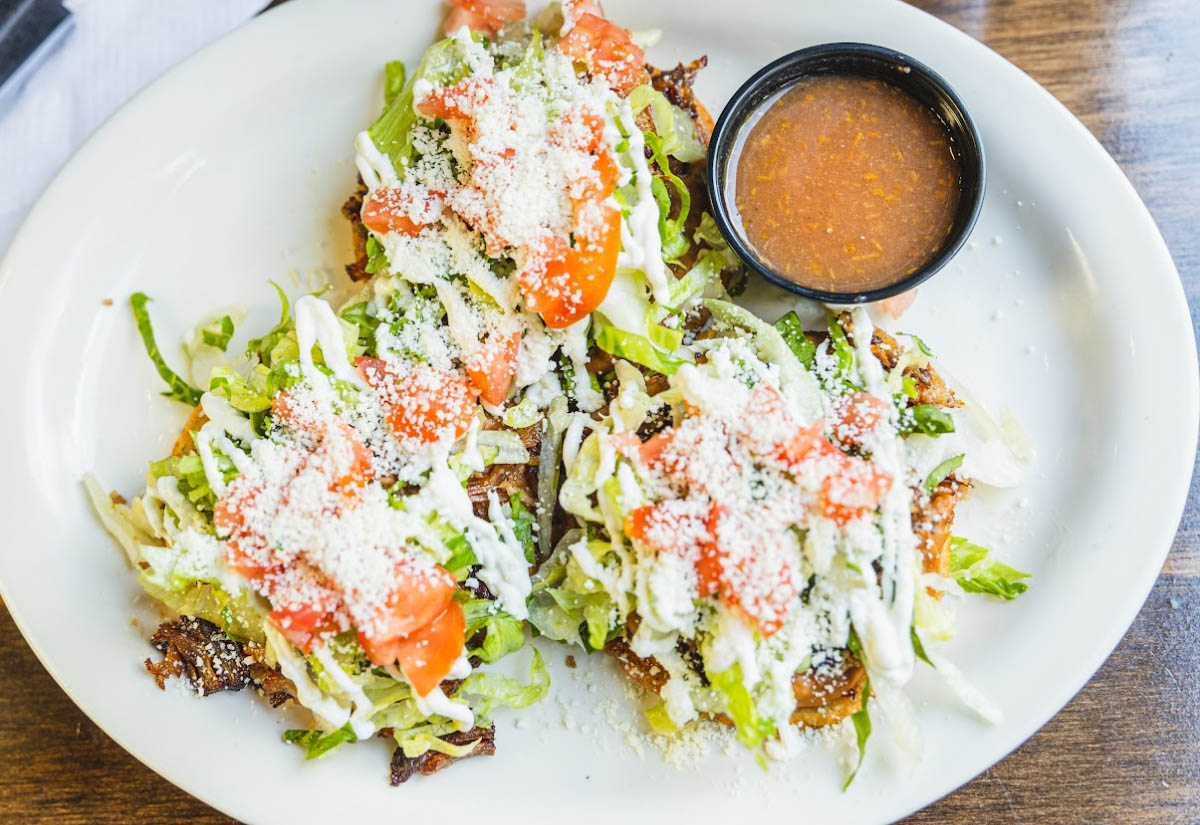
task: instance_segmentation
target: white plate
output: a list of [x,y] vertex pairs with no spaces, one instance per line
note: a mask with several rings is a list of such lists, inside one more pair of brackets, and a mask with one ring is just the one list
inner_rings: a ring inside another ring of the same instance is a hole
[[140,349],[124,300],[138,288],[152,294],[161,340],[169,343],[202,314],[233,302],[253,305],[252,321],[268,323],[275,310],[266,279],[340,268],[350,253],[338,206],[353,184],[352,138],[376,113],[381,66],[390,58],[416,59],[437,31],[440,10],[394,0],[297,0],[256,20],[166,75],[102,128],[48,190],[12,247],[0,274],[0,448],[6,474],[0,490],[7,545],[0,564],[4,600],[43,663],[74,700],[113,738],[162,775],[221,810],[253,823],[331,822],[384,814],[430,820],[440,812],[520,823],[547,811],[573,822],[742,820],[770,808],[813,819],[872,822],[898,817],[955,788],[1013,749],[1067,702],[1114,647],[1141,605],[1163,561],[1183,507],[1197,432],[1197,368],[1190,322],[1177,274],[1156,228],[1125,178],[1086,130],[1028,77],[965,35],[900,2],[830,3],[744,0],[735,7],[684,0],[607,3],[622,25],[666,30],[650,58],[659,63],[709,54],[699,89],[714,110],[750,72],[786,51],[823,41],[858,39],[898,48],[933,66],[955,86],[975,116],[987,147],[990,191],[971,247],[926,287],[903,327],[921,331],[949,368],[996,409],[1010,407],[1023,421],[1039,449],[1030,484],[1016,494],[980,493],[969,503],[961,529],[1034,575],[1029,593],[1013,604],[971,603],[949,654],[1008,714],[1005,724],[989,728],[962,710],[928,672],[912,686],[926,740],[924,760],[906,778],[884,736],[876,735],[866,767],[849,793],[840,793],[840,766],[821,748],[763,774],[741,754],[714,753],[685,772],[630,750],[620,729],[636,717],[616,686],[603,701],[588,688],[602,662],[573,673],[558,665],[552,697],[516,729],[510,716],[499,720],[500,754],[397,789],[387,787],[385,743],[364,743],[312,764],[278,741],[284,722],[249,695],[221,695],[200,702],[173,690],[160,694],[141,667],[149,627],[131,627],[130,617],[144,610],[123,559],[86,507],[79,476],[93,468],[110,487],[135,492],[147,459],[166,453],[183,413],[157,396],[158,382]]

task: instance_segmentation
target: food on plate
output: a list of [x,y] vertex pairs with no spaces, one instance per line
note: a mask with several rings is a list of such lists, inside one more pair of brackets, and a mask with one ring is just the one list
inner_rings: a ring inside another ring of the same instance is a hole
[[564,477],[560,500],[570,524],[534,577],[529,618],[544,636],[614,654],[629,674],[661,698],[646,714],[654,728],[668,733],[702,718],[732,724],[742,745],[772,757],[787,752],[802,728],[821,728],[851,718],[862,752],[869,732],[868,697],[877,697],[903,746],[913,747],[911,722],[902,692],[919,658],[935,666],[972,708],[991,720],[999,715],[933,647],[955,633],[950,593],[983,592],[1008,600],[1025,590],[1024,574],[992,559],[986,550],[952,534],[956,506],[976,483],[1011,484],[1021,475],[1015,458],[998,437],[980,437],[969,417],[987,415],[966,405],[941,377],[924,343],[914,336],[893,336],[873,326],[864,308],[830,316],[825,331],[804,331],[795,313],[769,325],[732,303],[708,298],[694,311],[708,318],[699,332],[688,336],[674,368],[657,377],[620,360],[612,363],[604,416],[562,416]]
[[750,127],[737,163],[735,204],[746,238],[760,258],[783,277],[808,288],[841,293],[879,289],[899,282],[927,263],[942,247],[953,225],[960,198],[961,171],[945,126],[930,108],[898,87],[875,78],[833,74],[806,77],[765,107]]
[[[284,735],[312,758],[372,735],[393,740],[392,783],[496,750],[495,710],[527,707],[548,693],[550,676],[537,647],[523,654],[527,631],[610,655],[661,701],[647,715],[657,731],[722,722],[759,755],[781,755],[803,730],[849,721],[865,748],[870,696],[906,734],[901,690],[919,657],[933,664],[986,716],[992,709],[932,646],[954,632],[950,593],[969,591],[1011,598],[1024,591],[1023,575],[951,532],[956,505],[977,483],[1015,483],[1021,471],[991,420],[944,381],[921,339],[877,330],[863,310],[765,322],[734,303],[746,276],[707,211],[703,166],[712,122],[691,88],[704,59],[663,71],[645,64],[647,38],[606,19],[595,1],[556,3],[530,22],[514,0],[454,0],[442,38],[415,65],[387,64],[382,114],[354,142],[359,185],[345,207],[357,251],[347,290],[287,298],[277,323],[243,344],[234,312],[203,323],[185,341],[191,380],[173,371],[157,345],[145,294],[130,298],[137,328],[169,397],[192,408],[171,455],[150,465],[145,492],[129,502],[86,479],[104,526],[120,541],[144,588],[174,614],[150,639],[163,658],[146,666],[160,686],[177,676],[204,694],[253,686],[277,706],[291,699],[311,712],[312,724]],[[519,680],[493,667],[529,657]]]

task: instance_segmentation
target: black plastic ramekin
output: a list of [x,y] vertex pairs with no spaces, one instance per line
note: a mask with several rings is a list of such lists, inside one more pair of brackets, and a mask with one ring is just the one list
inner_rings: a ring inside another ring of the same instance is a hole
[[[875,45],[858,43],[830,43],[806,48],[777,59],[753,75],[735,92],[719,118],[712,134],[708,159],[708,187],[716,224],[733,249],[749,267],[780,288],[812,299],[835,304],[863,303],[884,299],[914,288],[944,267],[964,244],[978,218],[985,192],[985,167],[983,146],[978,131],[957,94],[936,72],[905,54]],[[931,109],[940,118],[960,168],[960,202],[950,230],[942,246],[923,266],[892,285],[868,291],[836,292],[817,290],[797,284],[776,271],[760,258],[740,230],[729,188],[729,169],[736,163],[739,138],[749,119],[767,102],[806,77],[831,74],[859,76],[882,80],[904,91]]]

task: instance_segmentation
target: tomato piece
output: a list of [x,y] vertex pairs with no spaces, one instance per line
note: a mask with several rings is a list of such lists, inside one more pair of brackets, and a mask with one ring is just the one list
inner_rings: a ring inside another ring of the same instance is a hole
[[374,622],[370,634],[360,631],[360,640],[370,656],[369,644],[373,647],[380,642],[387,643],[399,637],[406,636],[426,625],[445,610],[452,599],[456,584],[453,576],[439,565],[429,569],[416,569],[410,566],[396,569],[394,588],[386,603],[386,609]]
[[462,608],[457,602],[452,601],[432,621],[405,637],[397,638],[386,644],[375,648],[375,655],[368,654],[373,663],[383,665],[398,662],[401,671],[419,695],[426,696],[437,687],[448,674],[465,647],[465,618]]
[[489,404],[498,405],[504,402],[515,378],[517,357],[520,344],[520,332],[515,332],[508,335],[494,333],[473,352],[466,360],[464,368],[472,384],[479,392],[481,398]]
[[393,232],[414,237],[436,220],[443,208],[444,194],[423,187],[400,185],[377,188],[369,193],[362,206],[361,219],[366,228],[380,235],[385,235]]
[[562,31],[569,31],[583,14],[592,14],[599,17],[605,17],[601,4],[596,0],[563,0],[562,5],[563,22]]
[[724,561],[720,552],[718,539],[721,519],[724,517],[725,509],[713,501],[705,524],[708,540],[702,543],[699,556],[695,565],[700,596],[704,597],[713,596],[720,592],[724,566]]
[[656,434],[641,444],[638,452],[640,461],[648,468],[655,469],[664,462],[663,455],[674,439],[674,431],[669,428]]
[[834,432],[840,441],[847,444],[858,444],[865,435],[875,429],[879,422],[887,418],[890,412],[890,404],[874,395],[860,391],[855,391],[843,397],[836,406],[837,418],[834,427]]
[[488,100],[496,92],[497,82],[490,77],[470,76],[451,86],[435,86],[416,106],[417,111],[429,118],[439,118],[454,125],[465,126],[470,132],[474,130],[474,112],[477,107]]
[[779,446],[776,457],[789,466],[794,466],[803,461],[841,455],[841,451],[835,446],[823,435],[824,425],[823,419],[818,419],[810,427],[801,429],[787,442]]
[[626,514],[623,527],[629,537],[659,552],[686,558],[698,547],[711,540],[711,534],[708,530],[704,517],[689,511],[684,500],[675,499],[637,508]]
[[620,245],[621,210],[602,204],[596,204],[595,209],[598,214],[590,232],[580,232],[576,237],[576,245],[571,249],[563,239],[549,238],[541,251],[530,251],[531,262],[522,271],[519,278],[527,310],[540,314],[549,328],[562,329],[585,317],[603,302],[615,275]]
[[271,611],[269,617],[284,637],[303,652],[307,654],[317,639],[337,631],[336,620],[331,610],[322,604],[305,604],[278,608]]
[[892,477],[879,471],[871,464],[863,459],[851,456],[843,456],[840,467],[823,480],[818,496],[818,501],[822,514],[842,526],[873,511],[891,489]]
[[244,510],[262,491],[262,483],[249,481],[243,476],[234,481],[226,495],[219,499],[214,507],[213,518],[218,536],[225,536],[224,560],[228,566],[253,581],[259,580],[272,567],[265,539],[247,525]]
[[587,65],[589,72],[605,81],[613,90],[622,91],[637,85],[642,78],[644,63],[644,53],[633,41],[628,31],[596,14],[585,12],[577,17],[572,27],[559,41],[558,48],[566,55]]
[[915,288],[878,302],[881,308],[894,319],[899,319],[902,315],[914,302],[917,294],[917,289]]
[[335,455],[341,458],[341,450],[335,451],[330,439],[335,439],[350,445],[350,457],[347,464],[333,468],[330,489],[335,492],[350,494],[365,486],[375,476],[371,453],[357,436],[353,429],[339,417],[335,421],[333,428],[325,436],[315,455],[320,458]]
[[464,25],[473,30],[492,36],[498,33],[507,23],[522,20],[527,12],[523,0],[450,0],[452,8],[443,25],[444,34],[451,35]]
[[723,604],[759,630],[765,638],[780,630],[793,607],[798,590],[794,573],[783,558],[755,547],[748,553],[732,554],[722,536],[726,510],[714,503],[706,524],[713,538],[711,544],[705,548],[696,567],[702,595],[718,595]]
[[380,395],[387,412],[388,425],[399,439],[432,444],[447,434],[456,440],[466,433],[474,416],[476,393],[461,374],[441,370],[419,362],[407,364],[399,372],[381,359],[361,357],[355,363],[364,380]]

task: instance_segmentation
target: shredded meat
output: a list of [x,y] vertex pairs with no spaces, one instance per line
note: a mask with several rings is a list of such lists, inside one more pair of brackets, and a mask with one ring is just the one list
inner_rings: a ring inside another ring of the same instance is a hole
[[[520,465],[494,464],[468,478],[467,489],[475,513],[479,518],[488,519],[488,492],[495,490],[502,504],[506,504],[515,493],[520,495],[524,506],[532,510],[537,500],[537,478],[542,435],[542,422],[516,431],[530,455],[529,463]],[[498,418],[488,415],[483,426],[484,430],[502,429],[504,425]]]
[[431,750],[417,757],[407,757],[401,747],[397,747],[392,756],[390,774],[390,785],[397,786],[407,781],[416,774],[429,775],[440,771],[459,759],[482,755],[493,756],[496,750],[494,725],[485,728],[475,727],[466,731],[456,731],[439,737],[444,741],[457,747],[475,743],[473,750],[465,757],[456,757]]
[[971,481],[962,481],[950,475],[938,485],[930,496],[924,496],[922,491],[915,491],[911,511],[912,524],[922,556],[924,572],[948,576],[950,571],[950,558],[949,545],[957,503],[967,495],[971,487]]
[[861,705],[861,694],[866,678],[865,667],[848,651],[843,651],[841,661],[835,664],[829,663],[793,676],[793,690],[797,704],[789,721],[802,727],[819,728],[837,723],[854,713]]
[[361,219],[361,212],[364,199],[367,193],[367,186],[359,176],[355,191],[342,206],[342,214],[350,222],[352,230],[352,240],[355,257],[353,262],[344,266],[348,275],[353,281],[363,281],[369,279],[370,275],[366,270],[368,259],[366,248],[368,232]]
[[[937,372],[929,365],[919,368],[911,366],[905,369],[904,374],[912,379],[917,393],[916,398],[910,400],[910,405],[928,404],[946,408],[954,408],[962,405]],[[872,331],[871,350],[874,355],[886,369],[891,370],[898,364],[901,350],[900,346],[893,336],[876,327]]]
[[685,111],[695,119],[703,140],[707,144],[713,125],[711,116],[695,97],[694,86],[697,73],[707,65],[707,56],[702,56],[687,64],[680,63],[673,69],[663,70],[647,65],[653,87],[664,95],[672,103]]
[[173,446],[171,455],[175,457],[182,456],[185,452],[196,449],[190,432],[200,429],[208,419],[201,406],[197,405],[190,414],[181,432]]
[[[859,707],[866,673],[860,662],[848,651],[841,651],[841,659],[793,676],[793,690],[797,703],[790,720],[793,725],[816,728],[835,724],[855,712]],[[610,640],[604,650],[616,659],[628,677],[648,691],[659,695],[670,676],[655,657],[640,657],[631,650],[626,638],[635,632],[641,618],[633,613],[627,623],[627,634]],[[697,649],[683,641],[676,649],[705,686],[709,682]],[[727,725],[732,725],[733,721],[722,713],[705,716]]]
[[256,644],[235,642],[214,624],[203,619],[183,616],[176,621],[162,623],[151,637],[151,644],[164,656],[160,663],[147,659],[145,665],[160,689],[164,689],[166,680],[173,676],[183,678],[204,696],[227,690],[238,691],[251,684],[256,685],[267,697],[272,707],[277,707],[293,696],[295,688],[291,682],[262,661],[262,649]]

